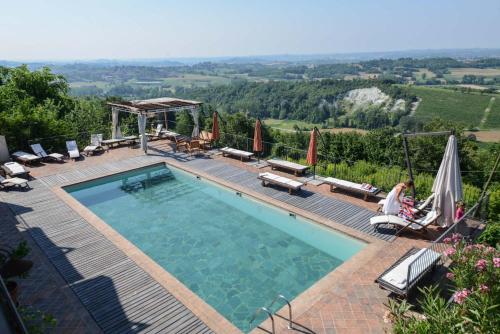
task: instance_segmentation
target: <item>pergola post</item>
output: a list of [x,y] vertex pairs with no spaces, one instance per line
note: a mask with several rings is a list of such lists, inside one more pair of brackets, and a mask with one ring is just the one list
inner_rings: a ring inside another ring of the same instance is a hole
[[147,117],[146,114],[138,114],[138,127],[140,136],[141,148],[145,153],[146,155],[147,153],[147,145],[146,126]]

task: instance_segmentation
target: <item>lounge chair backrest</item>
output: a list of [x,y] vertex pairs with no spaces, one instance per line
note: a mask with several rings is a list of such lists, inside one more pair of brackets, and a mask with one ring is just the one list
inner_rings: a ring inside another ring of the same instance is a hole
[[101,134],[92,134],[91,137],[91,145],[98,146],[100,146],[103,139],[103,135]]
[[78,150],[78,145],[77,147],[76,141],[72,140],[74,141],[67,141],[66,144],[68,151],[73,151]]
[[43,158],[48,156],[47,154],[41,145],[42,144],[36,143],[38,144],[32,144],[31,147],[34,153],[38,156]]
[[0,176],[0,182],[2,182],[6,180],[6,178],[1,175]]
[[417,207],[418,210],[422,210],[426,208],[432,201],[434,199],[435,195],[433,192],[424,202]]
[[155,135],[159,136],[161,132],[163,126],[160,122],[160,124],[158,124],[155,131]]

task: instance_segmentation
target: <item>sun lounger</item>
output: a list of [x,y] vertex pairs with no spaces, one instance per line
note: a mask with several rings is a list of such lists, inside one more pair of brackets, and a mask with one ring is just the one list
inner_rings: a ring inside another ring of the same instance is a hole
[[92,134],[91,137],[91,145],[86,146],[83,151],[85,155],[89,156],[94,154],[98,152],[102,152],[106,149],[102,146],[103,136],[102,134]]
[[258,180],[259,178],[262,182],[262,186],[265,186],[264,187],[268,184],[273,184],[288,188],[290,194],[292,194],[293,189],[294,190],[300,190],[301,188],[304,184],[300,182],[284,177],[274,174],[266,172],[267,173],[259,173]]
[[181,135],[175,132],[164,129],[160,131],[160,137],[166,138],[172,140],[174,140],[177,136]]
[[76,141],[67,141],[66,144],[68,152],[70,158],[75,159],[79,158],[80,156],[80,155]]
[[330,191],[334,192],[332,191],[337,188],[357,193],[362,194],[365,201],[371,196],[376,196],[381,190],[375,187],[371,186],[371,188],[367,187],[362,184],[352,182],[331,177],[323,179],[324,183],[331,185],[330,186]]
[[240,150],[232,148],[226,147],[225,147],[221,149],[221,151],[224,157],[227,156],[234,156],[240,158],[242,162],[244,159],[248,159],[248,160],[254,155],[253,153]]
[[440,259],[441,255],[431,249],[426,248],[422,249],[412,248],[407,252],[401,258],[379,276],[375,281],[383,288],[402,296],[407,296],[412,288],[423,278],[425,274],[432,270]]
[[[418,214],[424,212],[427,208],[432,202],[435,196],[435,195],[433,192],[427,199],[414,208],[413,209],[414,214]],[[384,205],[386,200],[385,199],[381,199],[378,203],[379,206],[378,211],[382,211],[382,209]]]
[[6,178],[0,175],[0,186],[1,188],[18,187],[29,187],[28,180],[16,177],[10,178]]
[[24,164],[25,165],[30,165],[35,163],[39,163],[41,161],[41,157],[38,156],[33,154],[22,151],[17,151],[13,153],[12,152],[12,157],[16,160]]
[[381,225],[388,224],[396,226],[402,228],[397,232],[400,233],[405,229],[409,229],[415,231],[426,231],[426,228],[433,223],[439,218],[440,214],[436,211],[432,210],[425,216],[421,218],[413,220],[406,220],[398,216],[392,215],[383,215],[372,217],[370,220],[370,224],[376,228],[377,228]]
[[32,143],[31,148],[35,154],[45,161],[52,161],[63,162],[65,156],[59,153],[53,153],[47,154],[46,152],[41,145],[42,144],[36,143],[38,144],[33,144]]
[[2,168],[6,173],[8,175],[11,177],[23,177],[29,179],[29,171],[24,168],[23,166],[16,162],[6,162],[6,163],[2,165]]
[[158,139],[160,139],[162,136],[162,129],[163,125],[161,124],[157,124],[157,126],[154,132],[146,134],[147,135],[149,140]]
[[309,166],[305,166],[297,163],[291,162],[285,160],[275,159],[271,159],[266,162],[271,166],[272,170],[277,169],[277,168],[286,170],[291,171],[297,176],[304,173],[308,168],[309,170]]

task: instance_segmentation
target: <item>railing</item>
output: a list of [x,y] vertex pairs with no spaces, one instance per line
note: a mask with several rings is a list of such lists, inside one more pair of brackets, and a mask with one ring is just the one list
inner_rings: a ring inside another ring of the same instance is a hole
[[[2,277],[0,275],[0,312],[2,312],[6,319],[1,319],[3,315],[0,315],[0,330],[3,333],[29,334],[24,324],[10,295]],[[3,323],[1,320],[7,320],[7,323]]]
[[475,210],[479,206],[479,202],[478,202],[470,208],[461,219],[452,225],[434,241],[431,244],[428,248],[419,255],[409,264],[408,268],[406,290],[407,296],[411,289],[415,286],[423,275],[434,265],[442,264],[446,261],[446,257],[442,253],[450,246],[443,242],[445,238],[449,238],[453,233],[459,233],[467,237],[472,237],[471,228],[467,224],[467,220],[473,218],[472,216]]

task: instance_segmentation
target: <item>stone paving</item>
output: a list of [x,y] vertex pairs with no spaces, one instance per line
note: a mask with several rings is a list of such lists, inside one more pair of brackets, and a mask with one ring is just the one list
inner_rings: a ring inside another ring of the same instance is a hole
[[[384,333],[388,326],[383,322],[384,304],[387,300],[388,293],[377,286],[374,282],[375,278],[412,246],[422,247],[428,242],[419,236],[406,235],[398,238],[391,243],[381,242],[381,247],[374,248],[373,252],[350,260],[333,272],[328,282],[322,280],[306,292],[309,298],[301,298],[300,303],[292,303],[295,311],[295,320],[319,333]],[[68,333],[100,333],[93,320],[76,297],[66,285],[64,281],[44,256],[21,226],[15,224],[15,220],[4,204],[0,203],[0,217],[2,217],[0,243],[12,245],[25,238],[33,249],[30,258],[34,260],[35,265],[29,278],[20,281],[21,289],[20,304],[31,304],[53,314],[59,321],[55,332]],[[31,174],[35,178],[62,172],[142,155],[141,149],[118,148],[97,156],[89,157],[81,161],[50,164],[30,168]],[[361,199],[346,193],[330,193],[328,185],[319,186],[307,185],[308,190],[319,192],[374,210],[377,208],[376,201],[365,202]],[[163,152],[171,150],[171,144],[163,140],[150,143],[151,153],[159,155]],[[233,159],[214,155],[213,159],[221,159],[225,162],[255,172],[257,168]],[[278,325],[278,333],[289,333],[281,322]],[[288,174],[275,171],[273,172],[293,177]],[[271,170],[266,167],[257,171]],[[315,294],[315,289],[323,293]],[[264,327],[270,324],[264,323]]]

